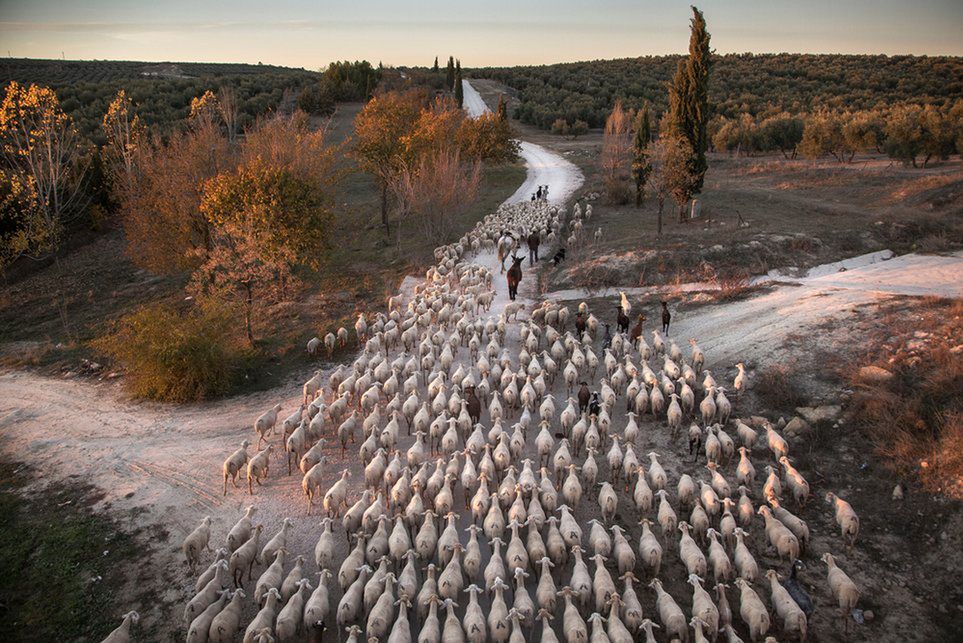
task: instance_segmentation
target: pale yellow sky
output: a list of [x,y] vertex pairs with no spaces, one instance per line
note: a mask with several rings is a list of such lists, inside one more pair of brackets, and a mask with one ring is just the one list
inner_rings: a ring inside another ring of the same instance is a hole
[[[264,4],[263,0],[142,2],[137,0],[89,0],[80,3],[51,0],[0,0],[0,51],[16,57],[237,62],[259,62],[318,69],[335,59],[364,59],[396,65],[428,65],[437,54],[442,59],[454,54],[467,66],[531,64],[684,52],[690,12],[687,2],[552,0],[492,0],[467,9],[450,2],[400,2],[381,0],[363,2],[284,0]],[[707,0],[699,5],[706,15],[714,47],[718,52],[770,52],[932,54],[963,55],[963,1],[923,0],[910,3],[893,0],[810,0],[806,2],[739,0]]]

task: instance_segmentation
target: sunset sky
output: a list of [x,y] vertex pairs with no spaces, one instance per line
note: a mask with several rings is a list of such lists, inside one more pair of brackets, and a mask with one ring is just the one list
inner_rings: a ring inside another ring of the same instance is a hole
[[[0,54],[16,57],[168,61],[259,62],[314,69],[337,59],[362,59],[394,65],[429,65],[437,54],[443,61],[451,53],[468,66],[531,64],[684,52],[690,13],[687,2],[630,0],[487,0],[479,3],[334,0],[157,0],[0,0]],[[714,47],[719,53],[742,52],[872,53],[963,55],[963,0],[804,0],[712,0],[698,3],[706,16]]]

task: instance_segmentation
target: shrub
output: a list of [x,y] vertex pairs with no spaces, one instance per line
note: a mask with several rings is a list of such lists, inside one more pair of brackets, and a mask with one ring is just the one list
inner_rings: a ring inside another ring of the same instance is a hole
[[223,395],[231,390],[244,362],[249,355],[240,332],[237,311],[216,299],[197,302],[185,311],[167,303],[147,305],[120,320],[118,331],[97,341],[98,347],[125,368],[128,387],[136,397],[175,402],[195,401]]
[[[855,392],[851,404],[850,414],[892,470],[903,476],[917,476],[925,489],[957,498],[963,497],[963,393],[963,356],[957,348],[963,339],[959,326],[963,305],[957,300],[933,300],[924,302],[925,308],[914,314],[894,355],[889,358],[876,352],[867,363],[885,368],[894,374],[884,382],[866,382],[859,379],[859,369],[847,369]],[[921,342],[917,332],[928,338]]]
[[753,390],[765,404],[775,409],[791,411],[805,403],[807,398],[797,383],[798,378],[793,367],[783,364],[772,364],[759,372],[753,385]]
[[723,302],[730,302],[745,299],[763,290],[763,286],[752,283],[748,276],[744,275],[735,275],[731,276],[721,277],[716,280],[719,288],[715,295],[716,301]]

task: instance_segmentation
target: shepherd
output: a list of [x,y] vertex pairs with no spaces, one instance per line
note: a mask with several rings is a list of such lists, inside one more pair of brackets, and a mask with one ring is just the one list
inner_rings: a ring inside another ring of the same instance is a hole
[[540,235],[538,229],[534,229],[529,235],[527,239],[527,243],[529,250],[529,263],[532,265],[539,260],[538,254],[538,250],[540,243]]
[[512,254],[512,260],[513,264],[507,273],[507,277],[509,296],[511,301],[515,301],[517,293],[518,286],[522,278],[522,272],[521,265],[524,259],[525,258]]

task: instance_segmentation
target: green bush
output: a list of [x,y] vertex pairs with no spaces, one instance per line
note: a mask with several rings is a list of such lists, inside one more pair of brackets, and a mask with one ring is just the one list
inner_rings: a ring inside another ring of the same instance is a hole
[[233,308],[219,301],[209,300],[194,304],[186,311],[166,303],[145,306],[120,320],[118,331],[98,341],[99,348],[125,368],[127,385],[136,397],[175,402],[195,401],[224,395],[232,389],[244,363],[250,355],[240,331],[239,315]]

